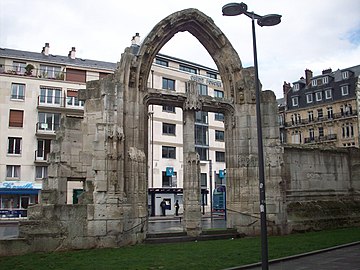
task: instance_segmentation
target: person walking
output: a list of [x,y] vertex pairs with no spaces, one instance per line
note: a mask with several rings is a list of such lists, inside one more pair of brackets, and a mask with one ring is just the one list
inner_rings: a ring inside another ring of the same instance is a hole
[[162,216],[163,216],[167,215],[165,213],[166,207],[166,203],[164,198],[162,202],[161,200],[160,206],[162,211]]
[[176,202],[174,206],[175,206],[175,215],[178,216],[179,206],[178,200],[176,200]]

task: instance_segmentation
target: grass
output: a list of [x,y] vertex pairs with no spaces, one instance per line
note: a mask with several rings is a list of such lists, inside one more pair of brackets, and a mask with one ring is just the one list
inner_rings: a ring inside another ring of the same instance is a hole
[[[21,256],[7,257],[0,258],[0,269],[67,269],[131,269],[146,269],[150,270],[157,269],[222,269],[261,261],[260,237],[255,237],[230,240],[219,240],[164,244],[143,244],[113,249],[100,249],[65,252],[43,253],[30,254]],[[288,235],[284,236],[272,236],[268,238],[269,259],[273,259],[321,249],[356,241],[360,241],[360,228],[339,229]]]

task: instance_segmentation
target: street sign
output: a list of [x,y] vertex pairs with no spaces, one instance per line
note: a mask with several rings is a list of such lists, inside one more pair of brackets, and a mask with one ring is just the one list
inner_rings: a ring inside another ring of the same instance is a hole
[[174,174],[174,168],[172,167],[166,167],[166,176],[173,176]]

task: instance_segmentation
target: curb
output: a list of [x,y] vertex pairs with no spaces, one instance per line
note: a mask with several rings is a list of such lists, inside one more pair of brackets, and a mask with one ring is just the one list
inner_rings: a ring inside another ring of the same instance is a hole
[[[276,259],[273,259],[269,261],[269,265],[275,263],[292,260],[295,259],[312,255],[316,255],[317,254],[342,248],[347,247],[358,245],[360,244],[360,240],[355,242],[349,243],[335,246],[319,250],[298,254]],[[242,270],[261,266],[261,261],[257,263],[249,264],[241,266],[237,266],[229,268],[223,269],[224,270]]]

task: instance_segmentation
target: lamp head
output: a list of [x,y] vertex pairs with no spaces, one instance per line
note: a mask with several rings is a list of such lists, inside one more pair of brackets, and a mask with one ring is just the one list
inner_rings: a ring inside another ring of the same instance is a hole
[[258,25],[262,27],[263,26],[273,26],[279,24],[281,21],[281,17],[283,16],[276,14],[268,14],[270,15],[265,15],[258,18],[257,23]]
[[235,16],[240,15],[246,12],[247,10],[247,6],[245,3],[241,2],[242,3],[231,3],[227,4],[222,7],[223,16]]

